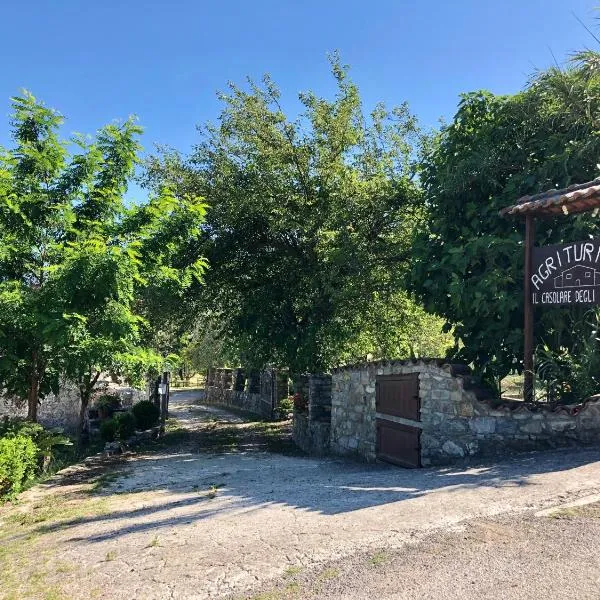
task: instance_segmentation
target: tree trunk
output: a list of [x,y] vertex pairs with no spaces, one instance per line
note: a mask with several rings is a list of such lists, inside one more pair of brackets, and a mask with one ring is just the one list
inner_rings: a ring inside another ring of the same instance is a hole
[[80,407],[77,432],[77,443],[78,447],[82,446],[84,439],[84,433],[90,433],[85,431],[87,411],[91,395],[100,375],[100,371],[96,371],[95,375],[88,374],[79,385],[80,399]]
[[91,389],[84,389],[80,388],[80,406],[78,422],[77,435],[77,445],[79,448],[83,444],[85,429],[85,424]]
[[37,371],[37,363],[34,361],[32,368],[32,373],[30,379],[30,385],[28,395],[28,412],[27,419],[34,422],[37,422],[39,391],[39,379]]

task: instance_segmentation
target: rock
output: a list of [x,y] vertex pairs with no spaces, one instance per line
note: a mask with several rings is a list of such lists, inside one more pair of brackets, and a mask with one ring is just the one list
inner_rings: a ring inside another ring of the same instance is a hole
[[485,434],[494,433],[496,426],[496,419],[489,417],[475,417],[470,422],[470,427],[473,432],[477,434]]
[[467,451],[469,455],[476,455],[479,451],[479,444],[477,440],[473,440],[473,441],[467,443],[466,446]]
[[446,433],[450,435],[455,434],[461,434],[467,432],[467,425],[465,421],[458,419],[454,420],[447,420],[441,424],[440,429],[444,433]]
[[543,428],[542,422],[538,420],[532,421],[520,424],[520,430],[527,433],[532,434],[538,434],[542,432]]
[[448,455],[454,457],[464,457],[465,453],[462,447],[455,443],[449,440],[445,442],[442,446],[442,451]]

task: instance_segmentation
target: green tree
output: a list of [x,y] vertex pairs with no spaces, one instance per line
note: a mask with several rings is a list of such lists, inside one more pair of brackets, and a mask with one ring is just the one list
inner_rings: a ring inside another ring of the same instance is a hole
[[[510,96],[495,96],[488,92],[476,92],[463,95],[456,116],[429,143],[424,152],[421,176],[424,189],[423,206],[430,214],[427,224],[415,241],[412,283],[427,309],[443,316],[454,328],[456,344],[452,355],[474,364],[487,380],[495,383],[511,371],[522,369],[523,224],[519,220],[500,217],[498,211],[522,196],[586,181],[597,175],[600,152],[600,77],[597,54],[579,54],[565,70],[554,68],[537,74],[523,92]],[[598,223],[588,215],[537,222],[536,245],[576,239],[598,234]],[[536,336],[551,348],[569,347],[578,333],[569,328],[564,309],[540,311],[536,316]]]
[[205,210],[203,202],[188,198],[177,200],[164,188],[146,203],[127,208],[123,199],[137,159],[140,129],[132,119],[102,128],[92,143],[77,136],[78,152],[69,157],[57,134],[62,118],[27,94],[14,100],[13,133],[17,148],[3,152],[0,164],[0,208],[7,222],[0,236],[0,383],[17,401],[28,400],[28,418],[36,420],[38,401],[50,390],[56,391],[60,373],[69,376],[79,387],[83,420],[93,387],[102,371],[120,372],[139,381],[144,370],[157,367],[170,350],[153,345],[161,319],[169,319],[150,298],[175,298],[195,279],[199,280],[207,263],[188,249],[196,243]]
[[[202,305],[210,310],[211,322],[230,352],[250,367],[271,363],[288,366],[295,371],[324,369],[357,349],[363,352],[365,344],[356,344],[368,318],[373,329],[381,313],[377,310],[403,288],[413,232],[423,221],[423,212],[414,204],[419,192],[410,164],[418,131],[406,104],[389,111],[379,104],[368,116],[364,111],[357,86],[349,79],[347,70],[334,55],[331,68],[338,89],[333,102],[309,93],[299,95],[303,113],[295,122],[284,115],[279,91],[267,76],[259,86],[250,80],[248,90],[232,85],[228,93],[219,95],[223,105],[218,125],[209,125],[202,130],[202,139],[188,159],[167,150],[149,162],[148,184],[171,185],[178,195],[193,193],[205,196],[210,206],[201,253],[208,258],[211,268],[202,292]],[[407,296],[405,304],[397,303],[399,314],[388,316],[387,327],[401,326],[406,305],[415,306]]]

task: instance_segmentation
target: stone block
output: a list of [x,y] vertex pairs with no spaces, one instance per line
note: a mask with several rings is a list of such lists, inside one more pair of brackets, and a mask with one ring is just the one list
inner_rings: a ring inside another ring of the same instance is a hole
[[465,453],[464,449],[459,445],[451,440],[447,440],[442,446],[442,451],[449,456],[454,457],[464,457]]
[[518,428],[518,423],[506,415],[505,417],[496,419],[496,432],[502,436],[507,435],[511,435],[515,434]]
[[421,449],[435,449],[440,448],[441,444],[440,440],[435,437],[425,433],[422,433],[420,438],[421,444]]
[[464,434],[467,430],[467,424],[466,420],[454,419],[444,420],[440,425],[440,431],[447,434],[451,435]]
[[443,422],[448,418],[444,413],[434,412],[424,415],[422,410],[422,422],[424,426],[428,426],[428,428],[436,428],[440,426],[442,422]]
[[445,400],[450,400],[450,390],[440,389],[435,388],[431,390],[431,395],[432,399]]
[[549,419],[547,422],[547,427],[553,432],[563,432],[569,430],[574,430],[576,427],[576,423],[574,419]]
[[527,422],[520,422],[519,427],[520,431],[530,434],[539,434],[542,432],[543,428],[542,422],[538,420],[531,420]]
[[473,440],[471,441],[466,443],[466,449],[467,453],[471,456],[478,454],[480,449],[479,444],[477,440]]
[[513,412],[513,418],[517,420],[527,420],[531,418],[531,414],[532,414],[529,410],[525,409],[521,409],[519,408]]
[[459,403],[463,401],[463,395],[461,391],[455,390],[450,392],[450,400],[455,403]]
[[474,408],[471,402],[461,402],[455,406],[455,410],[456,414],[462,417],[470,417],[474,416]]
[[489,417],[476,417],[470,420],[470,428],[474,433],[479,434],[487,434],[494,433],[496,428],[496,419]]

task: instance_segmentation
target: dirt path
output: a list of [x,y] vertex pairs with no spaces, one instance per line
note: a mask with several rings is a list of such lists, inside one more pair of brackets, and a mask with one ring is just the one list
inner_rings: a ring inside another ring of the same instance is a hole
[[435,532],[417,542],[398,550],[381,550],[375,553],[362,553],[309,570],[289,570],[277,584],[266,587],[262,595],[263,600],[290,598],[340,600],[408,600],[424,598],[430,600],[572,600],[597,600],[600,596],[600,504],[595,503],[585,507],[563,510],[548,515],[520,514],[467,522],[451,529]]
[[333,459],[313,459],[298,455],[289,440],[289,425],[250,423],[231,413],[199,404],[197,394],[183,391],[172,398],[172,421],[164,444],[109,464],[109,469],[91,462],[25,494],[21,505],[0,511],[0,561],[4,598],[104,598],[130,600],[211,598],[228,596],[247,597],[287,574],[323,569],[333,561],[399,550],[437,531],[444,531],[472,520],[552,506],[600,491],[600,449],[527,455],[506,463],[456,469],[405,470],[385,465],[368,465]]

